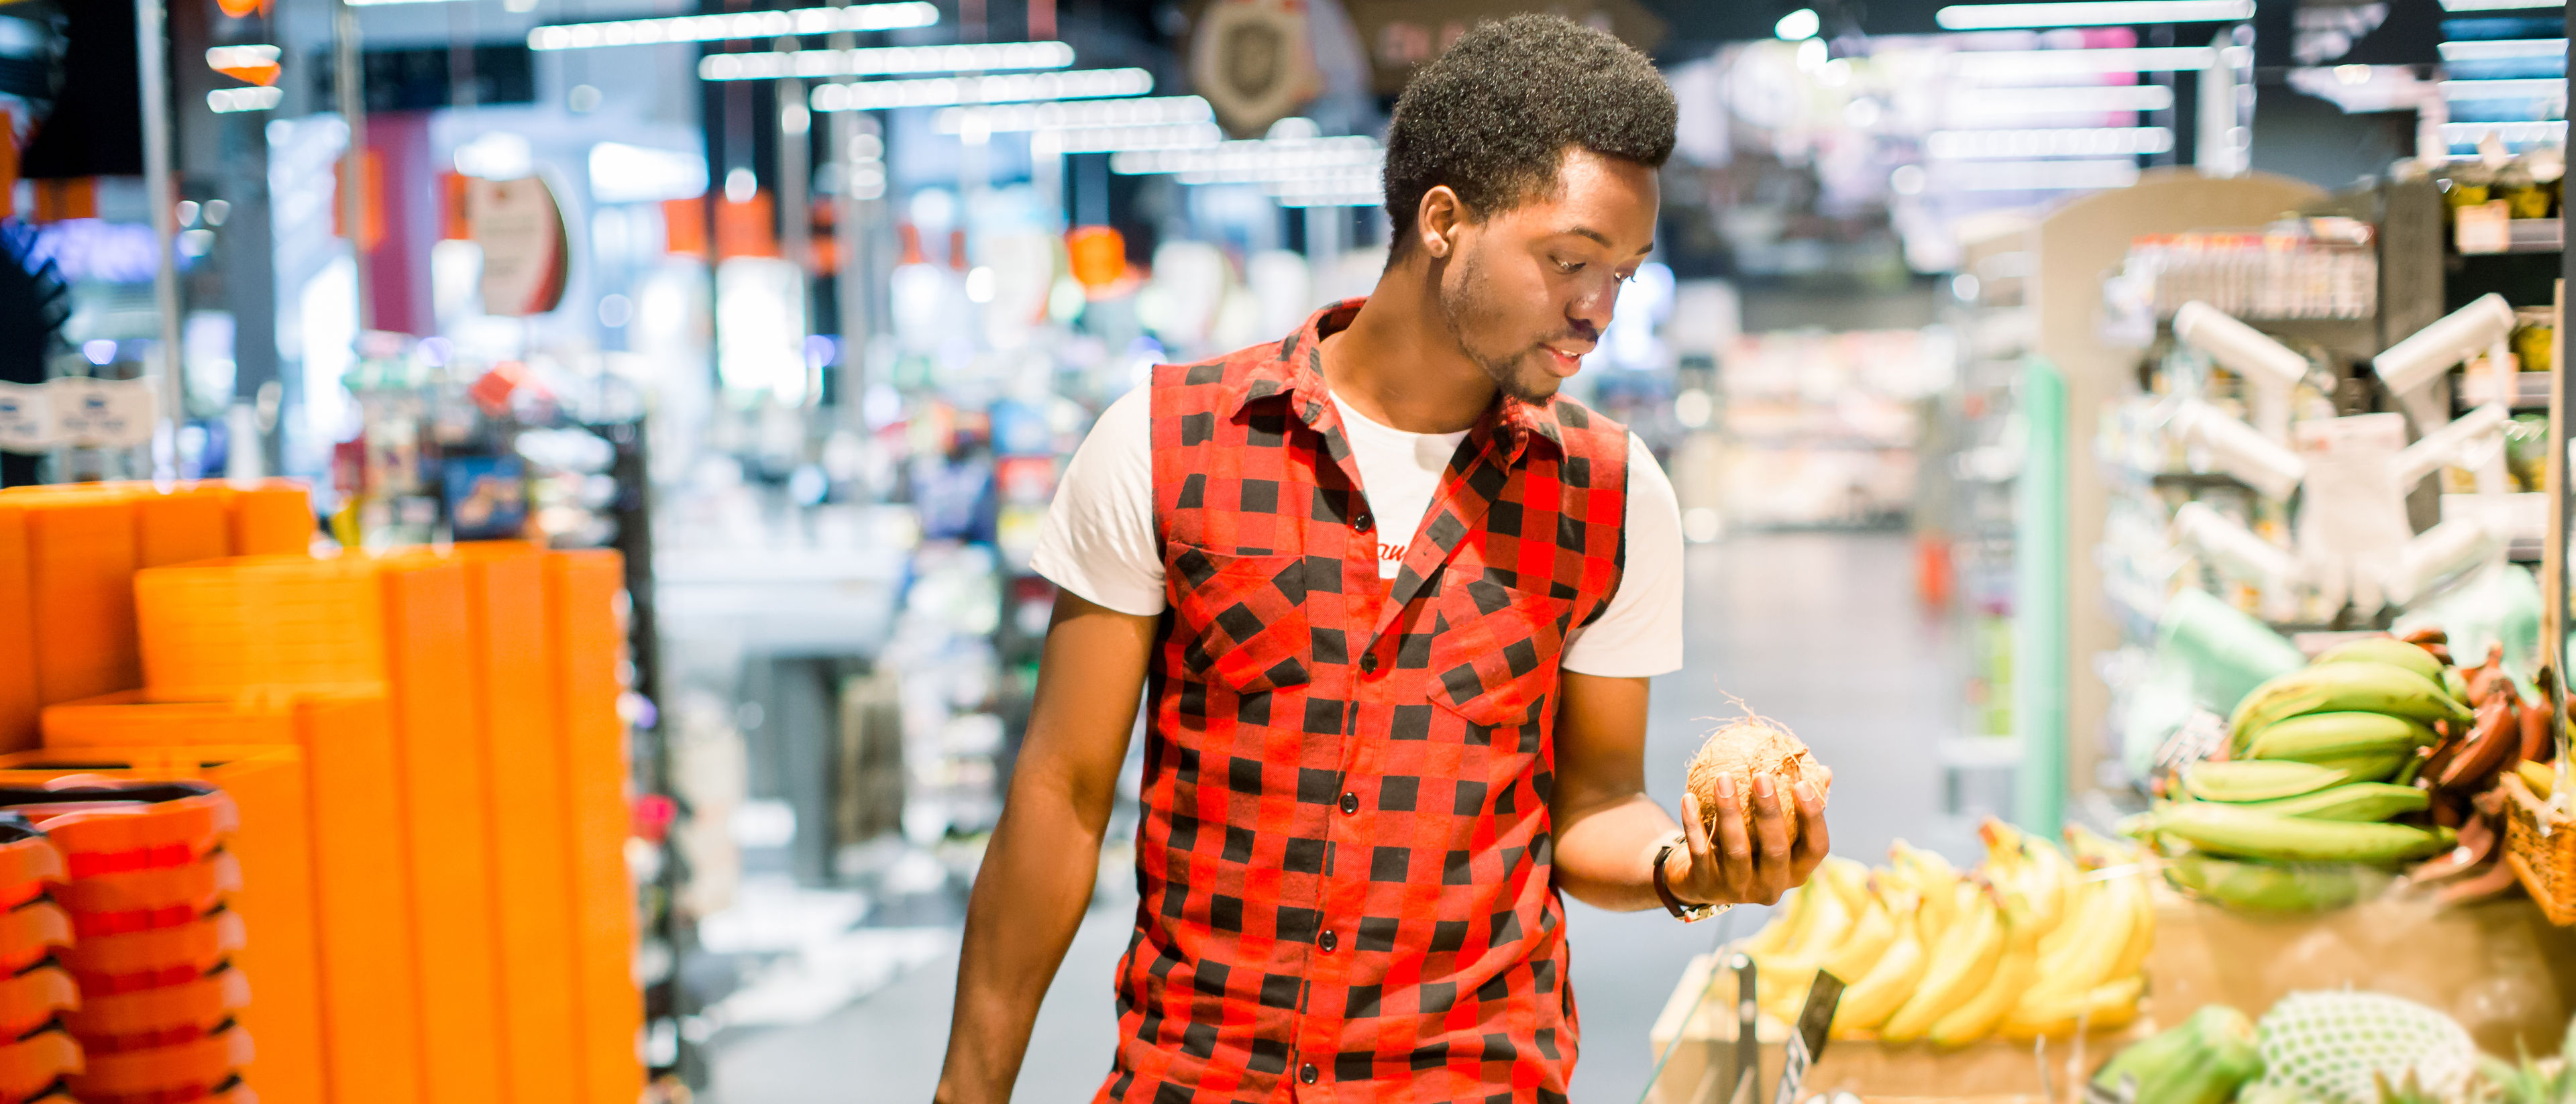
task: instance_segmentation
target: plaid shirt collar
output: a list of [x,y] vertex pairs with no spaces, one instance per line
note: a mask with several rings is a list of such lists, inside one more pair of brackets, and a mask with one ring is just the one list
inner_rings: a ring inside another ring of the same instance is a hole
[[[1328,305],[1311,316],[1300,329],[1278,344],[1275,355],[1258,360],[1240,377],[1240,384],[1226,396],[1222,413],[1230,419],[1248,403],[1276,399],[1287,402],[1304,422],[1323,433],[1338,428],[1338,420],[1331,417],[1330,391],[1322,370],[1320,349],[1323,338],[1348,327],[1366,300],[1362,296]],[[1481,443],[1502,453],[1507,467],[1519,463],[1532,439],[1544,439],[1563,456],[1564,441],[1553,396],[1537,404],[1500,394],[1471,430]]]

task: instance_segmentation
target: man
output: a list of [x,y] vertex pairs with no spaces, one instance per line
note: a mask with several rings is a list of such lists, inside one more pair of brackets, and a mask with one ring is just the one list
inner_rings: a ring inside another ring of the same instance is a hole
[[1117,975],[1119,1038],[1101,1101],[1564,1101],[1577,1043],[1559,888],[1601,908],[1705,915],[1707,905],[1772,900],[1806,877],[1828,846],[1819,795],[1758,779],[1751,794],[1722,793],[1713,841],[1686,797],[1680,829],[1643,791],[1647,676],[1679,668],[1680,537],[1673,492],[1650,456],[1616,423],[1554,394],[1609,323],[1618,286],[1649,254],[1676,103],[1648,60],[1607,36],[1552,17],[1521,17],[1473,29],[1413,81],[1395,108],[1385,170],[1392,253],[1373,296],[1327,308],[1287,339],[1196,365],[1168,366],[1108,409],[1068,469],[1034,565],[1062,588],[1013,785],[971,901],[940,1101],[995,1104],[1009,1097],[1039,1003],[1084,911],[1141,687],[1147,708],[1135,934]]

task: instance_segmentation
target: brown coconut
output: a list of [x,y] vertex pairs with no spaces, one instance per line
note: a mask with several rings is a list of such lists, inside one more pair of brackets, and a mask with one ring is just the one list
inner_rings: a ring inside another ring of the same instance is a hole
[[1833,772],[1813,756],[1808,747],[1780,723],[1750,713],[1711,732],[1689,764],[1685,783],[1699,803],[1705,828],[1713,845],[1721,839],[1716,818],[1720,809],[1717,784],[1720,777],[1732,777],[1747,840],[1758,840],[1754,824],[1757,812],[1753,777],[1763,772],[1772,775],[1783,810],[1789,815],[1793,840],[1798,829],[1794,787],[1802,781],[1813,785],[1821,802],[1829,792]]

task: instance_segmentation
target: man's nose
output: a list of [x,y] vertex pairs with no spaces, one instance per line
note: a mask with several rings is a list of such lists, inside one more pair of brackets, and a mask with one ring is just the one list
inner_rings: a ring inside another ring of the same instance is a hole
[[1585,340],[1596,341],[1612,320],[1620,281],[1614,279],[1603,281],[1588,288],[1569,305],[1568,320]]

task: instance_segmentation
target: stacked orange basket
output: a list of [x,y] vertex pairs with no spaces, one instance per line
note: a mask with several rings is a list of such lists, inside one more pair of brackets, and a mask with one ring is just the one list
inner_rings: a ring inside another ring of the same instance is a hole
[[68,1078],[83,1071],[81,1049],[65,1029],[61,1014],[79,1006],[79,995],[70,977],[54,957],[72,942],[72,925],[61,909],[49,899],[49,893],[65,876],[64,862],[54,845],[22,817],[0,814],[0,1104],[63,1098]]
[[246,940],[241,918],[226,907],[227,897],[241,886],[238,864],[222,847],[238,825],[237,809],[223,793],[203,784],[86,782],[75,775],[47,788],[0,787],[0,805],[45,831],[61,853],[67,880],[51,894],[71,938],[57,956],[78,988],[79,1005],[61,1019],[85,1060],[85,1068],[68,1078],[68,1088],[84,1104],[178,1104],[247,1098],[240,1072],[252,1061],[251,1040],[234,1018],[250,999],[248,983],[230,961]]

